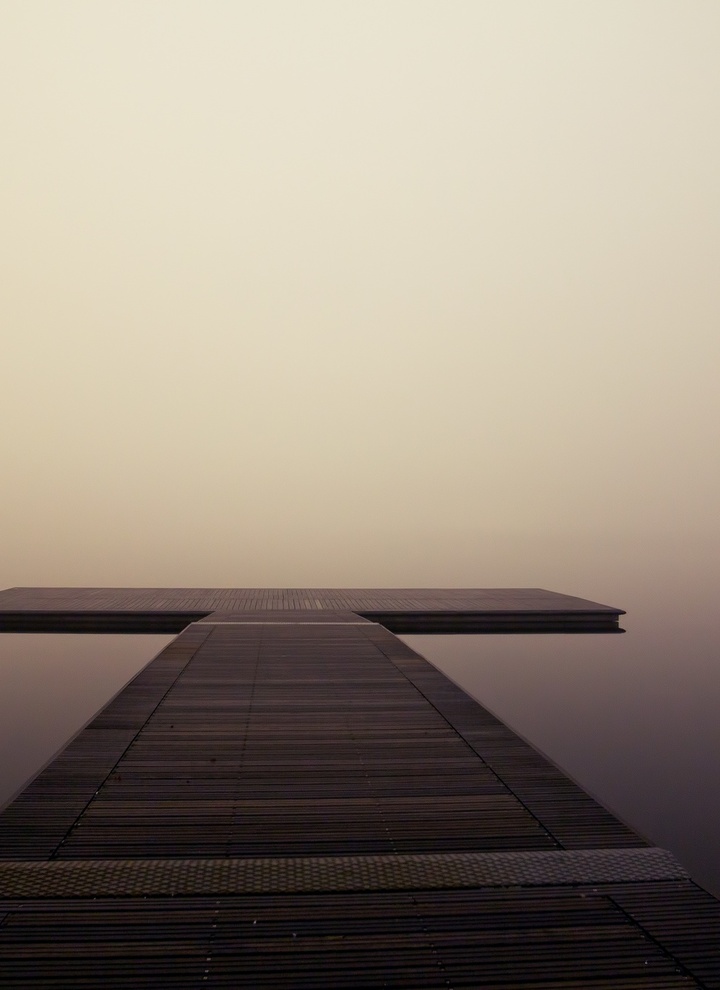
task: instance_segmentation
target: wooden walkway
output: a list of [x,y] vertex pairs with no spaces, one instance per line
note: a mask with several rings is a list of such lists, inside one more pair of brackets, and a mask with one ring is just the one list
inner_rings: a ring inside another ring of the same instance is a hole
[[720,988],[720,903],[693,884],[670,855],[649,845],[382,626],[347,608],[275,608],[219,610],[188,626],[0,816],[0,987],[313,987]]
[[212,613],[231,615],[284,611],[300,613],[298,617],[325,616],[328,611],[353,612],[398,633],[487,632],[616,632],[623,610],[542,589],[116,589],[94,588],[14,588],[0,593],[0,631],[35,632],[39,631],[74,632],[142,631],[179,632],[189,623]]

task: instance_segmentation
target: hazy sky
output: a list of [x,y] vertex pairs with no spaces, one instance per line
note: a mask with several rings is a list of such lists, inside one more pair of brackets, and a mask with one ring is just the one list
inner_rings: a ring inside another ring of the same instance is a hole
[[720,369],[720,5],[714,0],[258,0],[6,0],[0,3],[0,214],[2,225],[2,360],[0,367],[2,557],[0,585],[73,584],[221,585],[550,584],[541,565],[547,547],[603,548],[609,541],[718,534]]

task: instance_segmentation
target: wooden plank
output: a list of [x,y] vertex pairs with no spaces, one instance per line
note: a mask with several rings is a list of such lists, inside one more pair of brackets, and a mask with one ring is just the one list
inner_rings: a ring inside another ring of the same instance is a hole
[[618,990],[641,987],[671,989],[699,986],[658,944],[647,938],[605,894],[551,888],[540,891],[435,891],[230,897],[221,899],[182,898],[131,900],[62,901],[13,910],[0,936],[0,962],[6,986],[40,986],[181,987],[205,985],[219,987],[417,987],[610,988]]

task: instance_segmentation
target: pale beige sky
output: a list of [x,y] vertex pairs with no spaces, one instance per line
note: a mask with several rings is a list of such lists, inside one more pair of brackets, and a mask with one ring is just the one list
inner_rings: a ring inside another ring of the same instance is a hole
[[0,369],[2,556],[0,584],[308,585],[345,584],[547,584],[527,546],[597,547],[646,534],[717,534],[720,313],[720,6],[713,0],[326,0],[65,0],[0,2],[0,92],[3,346]]

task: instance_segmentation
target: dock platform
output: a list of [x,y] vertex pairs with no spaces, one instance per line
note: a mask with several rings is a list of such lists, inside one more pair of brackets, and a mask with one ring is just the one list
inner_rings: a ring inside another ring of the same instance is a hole
[[542,591],[386,591],[111,589],[15,589],[0,594],[0,621],[17,629],[65,628],[107,631],[106,620],[133,630],[133,613],[185,622],[181,632],[0,815],[0,987],[450,988],[720,988],[720,903],[692,882],[671,854],[646,842],[391,632],[408,622],[414,631],[450,631],[504,615],[521,631],[549,613],[547,629],[573,631],[601,615],[605,631],[616,629],[620,610]]

